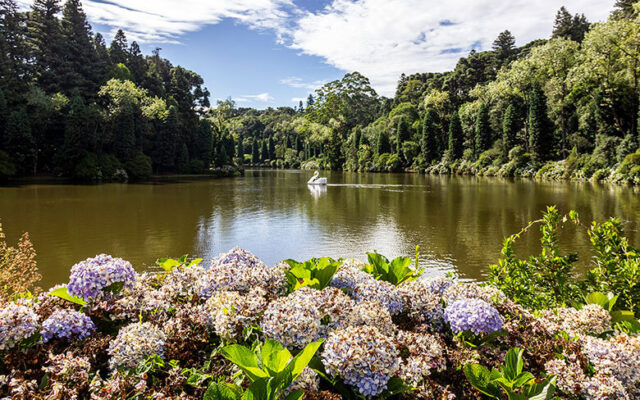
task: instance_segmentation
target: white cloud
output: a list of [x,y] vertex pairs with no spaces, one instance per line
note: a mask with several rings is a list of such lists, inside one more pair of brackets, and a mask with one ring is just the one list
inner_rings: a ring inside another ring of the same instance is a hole
[[243,95],[236,97],[233,99],[237,102],[248,102],[252,101],[265,102],[273,101],[275,99],[268,93],[260,93],[262,94],[248,95]]
[[306,98],[302,97],[293,97],[292,99],[291,97],[291,102],[296,103],[296,105],[300,103],[298,102],[305,102],[306,100]]
[[296,77],[289,77],[280,80],[280,83],[291,87],[296,88],[306,89],[312,91],[313,91],[323,85],[328,81],[324,80],[318,80],[310,82],[305,82],[302,78]]
[[[246,25],[253,29],[269,29],[275,31],[279,38],[284,34],[289,16],[297,13],[291,0],[123,0],[110,0],[106,2],[94,0],[83,0],[83,7],[91,22],[110,26],[114,31],[122,27],[127,33],[128,37],[143,42],[179,42],[180,36],[186,33],[195,31],[206,25],[217,24],[223,19],[229,18]],[[19,0],[22,5],[30,5],[34,0]]]
[[467,55],[472,48],[488,49],[501,31],[508,29],[514,34],[519,46],[537,38],[550,36],[556,11],[563,4],[572,12],[584,13],[592,21],[605,19],[612,6],[612,0],[569,0],[559,3],[555,0],[449,0],[334,0],[330,5],[315,13],[308,12],[297,20],[297,25],[292,33],[290,46],[306,54],[322,57],[327,63],[346,71],[359,71],[369,78],[378,92],[385,95],[391,95],[401,73],[434,72],[452,69],[459,57]]

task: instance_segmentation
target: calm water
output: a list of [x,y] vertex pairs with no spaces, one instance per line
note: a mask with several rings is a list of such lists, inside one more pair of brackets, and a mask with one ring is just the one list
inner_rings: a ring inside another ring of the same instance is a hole
[[[112,184],[88,186],[37,184],[0,188],[0,218],[11,244],[24,231],[30,232],[38,254],[39,266],[44,276],[44,287],[66,281],[70,267],[76,262],[103,252],[127,259],[142,271],[160,257],[188,254],[209,258],[240,244],[271,265],[284,258],[306,259],[314,256],[353,257],[366,259],[365,252],[376,249],[387,256],[413,255],[416,244],[421,246],[421,263],[434,267],[432,274],[453,270],[465,278],[482,279],[488,266],[497,261],[503,237],[518,231],[531,220],[538,218],[547,204],[556,204],[562,210],[577,209],[584,223],[617,215],[628,222],[627,230],[632,242],[639,246],[640,199],[636,188],[576,183],[537,183],[530,181],[459,177],[429,177],[412,174],[357,174],[326,172],[330,185],[324,188],[306,186],[311,173],[296,171],[248,171],[244,178],[169,182],[150,184]],[[582,228],[568,230],[562,239],[564,247],[579,249],[584,264],[590,258],[589,245]],[[537,231],[523,239],[520,248],[521,254],[532,254],[538,250]]]

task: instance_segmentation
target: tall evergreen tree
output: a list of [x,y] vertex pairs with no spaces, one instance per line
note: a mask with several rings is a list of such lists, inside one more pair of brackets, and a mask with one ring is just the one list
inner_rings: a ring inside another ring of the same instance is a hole
[[93,73],[96,81],[100,86],[105,83],[108,70],[110,63],[109,53],[104,38],[101,33],[96,33],[93,41],[95,52],[95,59],[93,65],[94,70]]
[[395,152],[402,158],[402,145],[405,141],[409,139],[410,134],[409,130],[409,126],[404,117],[398,123],[396,134]]
[[133,41],[129,49],[128,54],[128,58],[127,65],[131,73],[133,81],[138,84],[142,84],[146,76],[148,67],[147,68],[147,63],[143,56],[140,48],[137,42]]
[[29,68],[26,61],[29,59],[29,53],[25,39],[26,33],[25,19],[22,13],[18,12],[18,7],[14,0],[0,0],[0,78],[0,88],[4,89],[6,98],[13,98],[17,97],[25,91],[30,78],[29,73]]
[[93,43],[91,29],[81,5],[80,0],[68,0],[65,4],[62,17],[62,30],[65,47],[65,55],[60,72],[60,88],[62,92],[68,95],[75,91],[85,98],[89,98],[94,96],[100,78],[96,73],[95,64],[97,60]]
[[276,158],[276,154],[275,143],[272,136],[270,136],[268,140],[268,158],[272,160]]
[[624,19],[631,19],[635,17],[636,13],[634,8],[634,4],[637,3],[637,0],[616,0],[612,14],[613,18]]
[[264,162],[270,159],[269,151],[268,148],[267,144],[267,140],[265,139],[266,140],[262,140],[261,149],[261,161]]
[[285,149],[287,149],[291,148],[291,140],[289,135],[287,133],[285,141]]
[[191,153],[198,159],[202,161],[207,170],[211,165],[213,153],[213,130],[210,121],[206,119],[200,119],[196,137],[194,148]]
[[244,150],[242,137],[238,139],[237,152],[237,156],[241,161],[241,165],[244,161]]
[[88,136],[88,115],[86,106],[82,97],[75,95],[70,102],[69,111],[66,116],[64,131],[64,140],[63,145],[59,148],[56,156],[58,164],[66,175],[73,175],[74,168],[87,153],[89,145]]
[[554,38],[564,38],[573,40],[577,42],[582,42],[586,33],[589,29],[590,25],[584,14],[577,14],[572,16],[566,8],[562,6],[556,15],[554,25],[552,36]]
[[35,142],[32,135],[31,128],[28,115],[24,108],[22,108],[10,113],[7,123],[4,140],[4,148],[11,158],[17,169],[19,174],[34,174],[36,165]]
[[515,51],[515,47],[516,39],[509,30],[505,30],[499,34],[499,35],[493,43],[493,49],[498,59],[503,65],[508,62],[513,55]]
[[437,138],[439,134],[439,130],[437,124],[438,117],[436,111],[432,108],[428,108],[422,121],[421,153],[424,160],[428,165],[438,158],[438,142]]
[[358,150],[360,146],[361,140],[361,131],[360,127],[358,127],[354,130],[352,138],[352,145],[354,149]]
[[169,172],[175,169],[176,163],[178,134],[180,126],[177,108],[175,106],[171,106],[167,117],[159,130],[154,155],[154,164],[156,164],[159,172]]
[[9,113],[9,109],[7,101],[4,94],[4,92],[0,87],[0,145],[4,144],[4,140],[6,128],[7,121]]
[[312,94],[309,94],[308,99],[307,97],[307,102],[306,107],[308,108],[313,107],[315,99],[314,98]]
[[387,134],[381,130],[380,130],[378,134],[376,151],[377,155],[379,155],[390,152],[390,147],[389,138]]
[[32,10],[29,15],[28,26],[28,36],[30,53],[34,60],[34,71],[39,86],[48,93],[54,93],[60,91],[60,83],[59,79],[65,52],[65,45],[60,22],[56,15],[61,11],[60,0],[35,0],[32,6]]
[[475,133],[475,156],[479,157],[481,153],[482,153],[490,148],[492,143],[492,134],[489,119],[489,111],[485,103],[482,103],[478,111],[476,120]]
[[529,125],[529,146],[532,159],[535,163],[540,164],[552,158],[553,142],[553,130],[547,112],[546,97],[539,82],[535,82],[532,88],[530,96]]
[[109,49],[109,52],[111,63],[115,65],[121,63],[126,65],[129,60],[128,44],[127,40],[126,35],[122,29],[119,29],[114,37]]
[[455,110],[452,114],[450,120],[449,127],[449,131],[448,148],[449,154],[452,160],[457,160],[461,158],[463,154],[463,132],[461,122],[459,115],[458,110]]
[[258,142],[257,138],[254,138],[252,142],[252,164],[258,164],[260,160],[259,148],[258,147]]
[[294,147],[297,153],[298,153],[302,150],[302,146],[301,142],[300,137],[301,136],[297,135],[296,134]]
[[504,161],[508,160],[508,156],[510,151],[516,146],[517,142],[517,135],[519,128],[519,124],[518,122],[515,108],[513,104],[510,104],[507,108],[504,115],[502,127],[503,132],[502,139],[502,157]]
[[[178,173],[182,173],[182,174],[190,172],[189,163],[190,165],[190,156],[187,145],[183,143],[178,153],[176,161]],[[222,153],[220,157],[222,161],[227,158],[226,153]]]

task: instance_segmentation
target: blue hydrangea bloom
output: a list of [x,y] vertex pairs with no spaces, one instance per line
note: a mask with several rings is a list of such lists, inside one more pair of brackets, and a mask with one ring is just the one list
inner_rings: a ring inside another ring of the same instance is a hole
[[84,314],[74,310],[58,309],[47,319],[43,322],[41,332],[42,338],[45,343],[54,338],[65,339],[81,339],[89,336],[96,328],[91,318]]
[[477,335],[488,334],[498,331],[502,329],[503,319],[497,310],[485,301],[478,299],[460,299],[445,308],[444,315],[445,321],[450,325],[451,329],[454,333],[469,331]]
[[70,294],[82,298],[87,301],[97,296],[104,289],[116,283],[122,283],[124,288],[132,288],[136,278],[136,273],[131,264],[123,259],[104,254],[93,257],[76,264],[72,267],[69,282],[67,288]]

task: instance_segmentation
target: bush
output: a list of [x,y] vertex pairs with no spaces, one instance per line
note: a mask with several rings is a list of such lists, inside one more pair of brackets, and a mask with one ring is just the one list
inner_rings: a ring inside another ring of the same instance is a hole
[[485,168],[495,163],[500,160],[501,156],[501,149],[494,147],[484,152],[479,156],[477,161],[475,164],[476,168],[480,169]]
[[387,162],[390,156],[391,155],[387,153],[383,153],[378,156],[375,161],[375,165],[376,171],[380,172],[385,171],[387,166]]
[[99,164],[98,159],[95,154],[89,153],[78,162],[75,166],[73,172],[73,178],[79,180],[86,181],[101,180],[103,176]]
[[106,154],[99,157],[99,166],[101,170],[102,174],[102,179],[109,180],[115,179],[119,176],[120,172],[123,168],[122,164],[117,158],[117,157],[111,154]]
[[191,173],[198,174],[204,173],[206,172],[205,167],[205,165],[203,161],[198,159],[192,159],[189,164],[189,169]]
[[629,154],[625,156],[625,157],[618,168],[617,172],[625,175],[629,175],[634,167],[640,166],[640,149],[634,153]]
[[629,134],[621,141],[616,150],[617,156],[617,161],[622,162],[628,155],[633,153],[637,151],[639,146],[638,141],[636,135]]
[[390,172],[398,172],[402,170],[402,162],[399,155],[397,154],[391,154],[388,158],[386,164],[386,170]]
[[152,174],[152,163],[150,158],[142,153],[138,153],[138,154],[133,160],[129,161],[125,164],[125,168],[129,176],[133,179],[139,180],[148,179]]
[[412,165],[414,160],[419,153],[420,153],[420,149],[419,145],[415,142],[411,141],[407,141],[402,144],[402,150],[404,157],[407,162],[407,165]]

